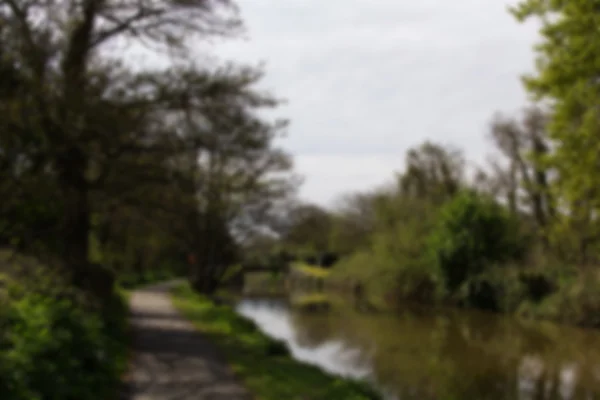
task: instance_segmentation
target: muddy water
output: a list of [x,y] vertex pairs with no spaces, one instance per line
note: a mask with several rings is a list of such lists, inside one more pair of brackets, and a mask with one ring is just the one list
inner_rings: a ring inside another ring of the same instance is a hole
[[310,313],[291,310],[284,301],[276,299],[245,299],[238,304],[238,311],[256,322],[264,332],[287,342],[296,358],[316,365],[337,374],[368,379],[376,385],[388,399],[494,399],[600,399],[600,331],[585,330],[543,322],[521,321],[514,318],[461,310],[428,310],[407,308],[395,313],[368,313],[356,311],[350,307],[337,307],[326,313]]

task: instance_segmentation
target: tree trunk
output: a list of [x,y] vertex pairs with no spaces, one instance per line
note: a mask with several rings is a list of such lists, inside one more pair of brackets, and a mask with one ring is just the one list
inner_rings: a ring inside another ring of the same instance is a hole
[[82,18],[73,28],[67,43],[67,50],[62,62],[63,82],[60,124],[54,136],[59,144],[67,148],[57,156],[57,166],[66,202],[64,233],[65,247],[64,261],[74,284],[93,294],[102,295],[106,289],[99,278],[90,267],[89,252],[90,217],[89,186],[86,176],[88,165],[88,155],[85,150],[87,144],[83,141],[80,130],[75,122],[82,118],[82,99],[85,94],[87,65],[90,49],[91,37],[97,12],[100,8],[102,0],[90,0],[85,3]]
[[87,158],[84,152],[76,148],[72,148],[60,156],[57,164],[60,176],[60,180],[65,198],[65,223],[63,227],[64,244],[63,249],[63,263],[73,284],[96,298],[105,299],[112,294],[114,279],[112,272],[99,265],[91,265],[89,254],[89,237],[91,226],[91,216],[89,195],[90,191],[85,175],[87,168]]
[[66,219],[64,238],[66,244],[64,257],[66,266],[70,273],[75,284],[80,285],[84,284],[89,262],[89,233],[90,223],[89,219],[88,196],[87,190],[84,188],[70,189],[65,187],[65,191],[71,191],[68,195],[65,219]]

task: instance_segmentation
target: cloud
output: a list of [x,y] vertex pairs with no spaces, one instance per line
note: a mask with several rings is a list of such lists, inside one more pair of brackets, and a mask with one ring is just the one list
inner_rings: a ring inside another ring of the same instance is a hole
[[428,139],[461,146],[471,160],[482,161],[489,147],[485,137],[486,124],[494,111],[513,111],[527,102],[517,77],[533,67],[532,44],[536,37],[536,27],[518,25],[506,11],[507,3],[478,0],[421,0],[417,2],[390,0],[288,0],[276,2],[264,0],[238,0],[248,27],[250,40],[221,43],[213,49],[222,57],[250,62],[267,61],[267,75],[263,85],[290,101],[280,112],[292,120],[289,138],[283,143],[297,158],[298,170],[307,178],[301,195],[324,205],[343,192],[370,188],[373,184],[391,179],[393,168],[401,168],[404,151]]
[[[394,172],[401,170],[403,161],[401,157],[375,154],[370,155],[322,154],[305,155],[299,154],[295,159],[297,169],[308,178],[304,184],[301,197],[306,200],[315,201],[324,205],[333,205],[339,200],[341,196],[347,193],[349,188],[356,188],[373,189],[393,182]],[[327,179],[317,179],[324,174]]]

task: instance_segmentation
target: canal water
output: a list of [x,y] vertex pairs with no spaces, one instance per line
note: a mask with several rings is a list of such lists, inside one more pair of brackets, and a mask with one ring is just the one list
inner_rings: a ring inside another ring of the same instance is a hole
[[305,362],[317,365],[331,373],[369,380],[390,400],[422,399],[489,400],[503,399],[508,400],[600,399],[600,331],[586,330],[544,322],[522,321],[515,318],[464,310],[441,310],[406,308],[392,313],[370,313],[357,311],[351,307],[337,307],[327,312],[311,313],[290,308],[283,299],[243,299],[237,306],[238,312],[257,323],[266,334],[285,341],[289,346],[294,357]]

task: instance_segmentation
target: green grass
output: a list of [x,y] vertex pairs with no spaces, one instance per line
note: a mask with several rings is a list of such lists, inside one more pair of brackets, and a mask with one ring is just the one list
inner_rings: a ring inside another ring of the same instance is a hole
[[298,362],[291,357],[284,343],[270,338],[259,331],[254,323],[240,316],[229,307],[215,305],[205,298],[193,292],[188,284],[184,284],[173,290],[173,300],[176,307],[207,337],[218,347],[227,358],[232,368],[258,400],[322,400],[351,400],[382,399],[367,383],[331,376],[317,367]]
[[295,263],[292,268],[304,275],[306,275],[310,277],[319,278],[323,279],[328,277],[330,274],[330,270],[321,267],[311,266],[307,264],[301,263]]

